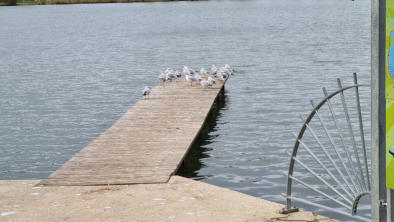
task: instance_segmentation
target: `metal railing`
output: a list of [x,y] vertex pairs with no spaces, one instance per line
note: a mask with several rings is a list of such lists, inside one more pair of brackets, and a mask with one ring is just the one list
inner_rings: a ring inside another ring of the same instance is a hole
[[[360,98],[359,87],[369,87],[369,85],[357,83],[357,74],[354,72],[354,84],[349,86],[343,87],[340,79],[338,79],[338,90],[328,95],[326,88],[323,88],[324,98],[316,106],[312,100],[311,102],[313,109],[309,114],[305,120],[298,135],[295,135],[296,139],[292,152],[287,153],[290,157],[290,163],[287,178],[287,193],[282,195],[286,198],[286,206],[281,213],[289,213],[299,210],[292,206],[292,202],[297,202],[315,207],[353,218],[362,221],[370,221],[370,218],[363,216],[357,215],[357,209],[361,198],[370,194],[371,190],[370,173],[369,167],[370,163],[370,156],[367,151],[366,147],[364,127],[360,102]],[[293,181],[318,195],[323,201],[312,198],[297,197],[292,193]],[[353,89],[355,106],[350,110],[345,93],[348,92]],[[295,174],[296,169],[300,171],[303,170],[303,175],[307,173],[309,177],[305,176],[298,178]],[[304,160],[297,156],[302,148]],[[334,106],[333,102],[334,98],[337,98],[337,104],[340,108]],[[320,112],[323,108],[327,111],[326,116]],[[351,111],[355,112],[355,115],[351,116]],[[312,176],[314,184],[310,182]],[[310,123],[314,120],[315,126]],[[352,117],[357,120],[352,122]],[[311,136],[305,139],[306,135]],[[310,145],[304,141],[308,141]]]

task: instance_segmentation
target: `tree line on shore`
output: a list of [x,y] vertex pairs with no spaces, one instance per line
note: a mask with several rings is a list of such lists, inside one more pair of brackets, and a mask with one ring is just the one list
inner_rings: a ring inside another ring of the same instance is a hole
[[0,0],[0,4],[1,3],[4,5],[17,5],[17,0]]
[[[112,3],[133,2],[149,2],[170,1],[187,1],[185,0],[0,0],[0,5],[9,5],[7,6],[15,5],[32,5],[43,4],[41,5],[50,4],[70,4],[91,3]],[[192,1],[194,0],[190,0],[188,1]]]

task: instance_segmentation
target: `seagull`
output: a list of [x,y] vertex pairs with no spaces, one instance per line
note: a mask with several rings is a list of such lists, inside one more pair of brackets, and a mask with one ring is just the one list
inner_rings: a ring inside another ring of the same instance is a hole
[[209,85],[211,86],[217,82],[213,79],[213,78],[209,76],[207,80]]
[[189,69],[191,74],[193,75],[196,74],[196,70],[195,72],[194,70],[190,68],[191,69]]
[[225,81],[225,80],[227,77],[228,76],[224,73],[219,72],[215,75],[220,79],[218,80],[224,81]]
[[214,75],[217,73],[217,69],[215,65],[212,65],[211,68],[211,74]]
[[204,80],[201,80],[200,84],[202,85],[200,86],[206,87],[210,86],[209,82],[207,80],[203,79]]
[[177,69],[175,72],[176,77],[178,77],[178,78],[182,76],[182,75]]
[[227,64],[225,64],[224,68],[230,71],[231,75],[235,70],[232,68]]
[[161,82],[163,83],[167,80],[167,76],[162,70],[158,77]]
[[206,75],[207,73],[207,71],[203,68],[200,69],[200,74],[202,75]]
[[183,69],[183,75],[190,75],[191,74],[190,69],[186,66],[184,66]]
[[226,69],[228,68],[222,67],[219,69],[219,73],[223,73],[221,74],[225,75],[226,79],[231,73],[230,70]]
[[151,92],[151,88],[147,86],[145,86],[142,92],[143,92],[143,94],[144,98],[148,96]]
[[192,87],[192,84],[195,80],[196,81],[198,80],[193,76],[189,75],[185,75],[187,82],[190,82]]
[[167,79],[171,79],[176,78],[176,76],[174,72],[171,68],[167,68],[165,72],[167,77]]
[[195,73],[194,77],[197,81],[201,81],[202,79],[200,75],[201,74]]

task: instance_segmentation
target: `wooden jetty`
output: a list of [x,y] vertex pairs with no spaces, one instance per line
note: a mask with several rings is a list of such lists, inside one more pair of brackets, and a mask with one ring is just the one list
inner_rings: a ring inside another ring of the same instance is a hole
[[196,83],[192,86],[183,78],[154,87],[148,98],[140,100],[111,127],[88,145],[47,178],[41,181],[41,185],[65,186],[70,185],[107,185],[130,184],[167,183],[172,175],[177,171],[193,142],[198,135],[215,101],[226,81],[217,80],[215,85],[210,88],[205,88]]

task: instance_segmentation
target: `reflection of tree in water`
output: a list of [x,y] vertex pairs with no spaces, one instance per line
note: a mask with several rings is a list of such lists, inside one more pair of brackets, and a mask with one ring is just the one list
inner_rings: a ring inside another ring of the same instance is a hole
[[207,118],[205,123],[202,128],[199,134],[193,143],[181,166],[178,170],[176,174],[182,176],[189,178],[196,179],[204,179],[198,177],[197,171],[201,169],[205,165],[200,161],[204,158],[208,157],[207,152],[211,150],[205,146],[211,143],[215,136],[209,135],[210,133],[214,131],[217,124],[218,118],[221,114],[221,110],[226,107],[226,93],[223,89],[219,94]]

